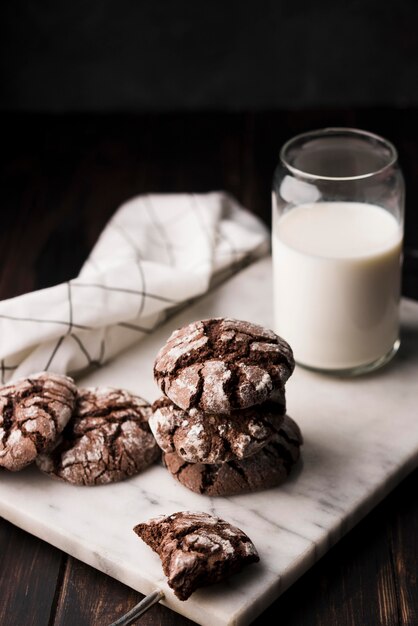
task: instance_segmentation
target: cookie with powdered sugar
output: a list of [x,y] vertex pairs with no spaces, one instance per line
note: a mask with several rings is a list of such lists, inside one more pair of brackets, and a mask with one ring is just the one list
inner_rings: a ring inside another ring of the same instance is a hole
[[194,322],[173,332],[167,342],[158,353],[154,365],[154,377],[162,392],[184,411],[196,408],[204,412],[220,414],[228,414],[233,410],[247,408],[273,398],[276,392],[282,393],[284,385],[294,369],[293,353],[287,342],[272,331],[253,323],[225,318],[215,318]]
[[140,538],[158,554],[161,560],[164,573],[168,579],[168,584],[180,600],[187,600],[196,589],[219,582],[236,573],[246,566],[260,560],[255,547],[247,535],[241,530],[222,519],[210,515],[206,513],[183,511],[167,516],[161,516],[135,526],[134,531]]
[[279,485],[285,481],[294,465],[299,458],[302,441],[302,436],[298,426],[290,417],[286,415],[277,435],[257,453],[241,460],[215,464],[189,463],[180,457],[174,452],[163,454],[163,460],[168,470],[182,485],[197,493],[209,496],[229,496],[271,488]]
[[34,461],[39,454],[49,449],[55,442],[69,420],[75,406],[77,390],[72,378],[49,372],[41,372],[18,380],[0,388],[0,466],[12,471],[19,471]]
[[147,401],[124,390],[111,388],[86,388],[79,391],[73,418],[65,429],[57,446],[49,454],[40,455],[36,461],[40,470],[56,478],[78,485],[99,485],[119,481],[139,473],[159,458],[160,452],[148,424],[151,408]]
[[153,406],[153,412],[149,420],[149,424],[158,444],[164,452],[176,452],[179,457],[191,463],[221,463],[231,460],[239,460],[256,453],[262,448],[278,433],[283,421],[285,407],[283,394],[282,403],[269,401],[260,405],[236,411],[227,416],[220,414],[209,414],[195,409],[185,412],[164,396],[156,401]]

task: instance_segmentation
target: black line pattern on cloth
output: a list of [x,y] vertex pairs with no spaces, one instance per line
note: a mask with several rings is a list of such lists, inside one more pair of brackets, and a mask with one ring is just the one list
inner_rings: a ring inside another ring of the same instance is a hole
[[89,366],[101,367],[103,360],[104,353],[105,347],[105,343],[103,339],[101,340],[99,357],[97,359],[93,359],[89,353],[87,349],[81,340],[77,335],[72,334],[71,337],[78,345],[80,349],[86,358]]
[[[151,232],[147,232],[147,242],[152,244],[156,248],[161,248],[161,238],[157,232],[157,236],[153,236]],[[177,241],[170,240],[170,244],[173,250],[179,250],[183,248],[184,244],[180,242],[177,246]],[[173,218],[165,222],[165,227],[175,222],[177,225],[178,219]],[[190,211],[187,211],[187,216],[190,215]],[[185,217],[186,213],[182,213],[183,217]]]
[[[188,207],[181,212],[177,214],[173,217],[164,217],[164,228],[166,229],[174,222],[177,226],[180,221],[193,215],[193,211]],[[161,236],[155,237],[152,236],[151,233],[147,233],[147,240],[153,244],[157,247],[160,247],[161,241]],[[184,246],[183,242],[179,242],[177,245],[177,242],[170,239],[170,245],[173,250],[182,250]],[[187,194],[186,198],[190,198]]]
[[171,244],[171,241],[163,224],[158,218],[154,207],[150,197],[146,196],[144,199],[144,205],[148,215],[155,229],[159,234],[161,239],[164,244],[168,259],[170,264],[174,267],[175,265],[175,261],[174,250]]
[[[236,251],[238,255],[235,261],[231,259],[231,267],[235,267],[235,265],[240,263],[248,255],[254,254],[252,250],[246,249],[237,248]],[[208,257],[201,260],[198,264],[194,265],[194,269],[200,268],[203,265],[210,263],[212,263],[213,259]],[[216,257],[219,259],[223,257],[231,258],[231,252],[225,250],[221,252],[217,252]],[[221,269],[217,271],[223,271],[227,268],[225,266],[224,270]]]
[[[181,212],[177,214],[173,217],[164,217],[164,228],[167,229],[170,225],[174,223],[178,226],[178,223],[182,220],[189,217],[194,214],[193,209],[187,208]],[[178,243],[174,240],[170,239],[170,245],[173,250],[182,250],[184,246],[183,242]],[[147,233],[147,237],[149,241],[159,247],[161,242],[161,237],[155,238],[148,234]],[[190,200],[190,196],[196,194],[188,194],[184,197]]]
[[71,333],[73,326],[73,308],[71,292],[71,286],[70,282],[67,282],[68,295],[69,311],[69,327],[67,333],[67,334],[71,334]]
[[[169,218],[164,217],[164,228],[167,230],[174,222],[178,228],[179,222],[186,218],[190,218],[190,207],[181,212],[177,214],[173,217]],[[156,248],[160,248],[161,244],[161,236],[153,237],[151,233],[147,234],[147,238]],[[170,245],[174,253],[177,250],[182,250],[184,247],[183,241],[178,243],[174,240],[170,238]]]
[[[30,322],[43,323],[48,323],[64,325],[68,327],[69,323],[68,321],[58,320],[45,319],[29,318],[18,317],[4,314],[0,314],[0,318],[4,319],[8,319],[14,321]],[[80,324],[72,323],[72,327],[82,330],[92,330],[91,326],[82,325]]]
[[196,194],[191,194],[195,207],[195,211],[199,224],[203,230],[209,242],[214,253],[212,259],[221,256],[227,256],[228,254],[226,251],[223,253],[216,252],[217,239],[225,241],[230,248],[231,262],[234,264],[240,260],[241,255],[227,235],[220,229],[221,221],[219,224],[213,239],[209,235],[208,230],[204,222],[202,213],[200,210],[200,203]]
[[[127,328],[129,330],[146,334],[150,334],[157,328],[179,311],[186,308],[191,305],[203,295],[211,294],[218,286],[227,280],[240,269],[247,266],[255,256],[250,251],[239,263],[226,269],[221,272],[222,276],[221,280],[216,280],[216,275],[212,277],[214,279],[208,290],[203,294],[187,300],[160,312],[159,316],[155,324],[149,329],[132,324],[122,322],[116,325]],[[71,333],[71,337],[76,341],[87,360],[89,365],[100,367],[103,362],[105,350],[105,343],[103,339],[101,342],[101,351],[98,359],[92,359],[86,348],[77,335]],[[60,337],[57,342],[44,369],[48,369],[67,334]],[[5,365],[4,358],[1,362],[1,372],[2,384],[5,384],[5,372],[15,370],[19,366],[13,365]],[[80,326],[73,323],[73,327]],[[95,285],[93,286],[104,287],[101,285]],[[58,322],[61,323],[68,324],[68,322]],[[86,329],[91,330],[91,328]]]
[[[232,263],[237,263],[240,259],[240,255],[237,249],[234,244],[224,231],[223,232],[219,226],[218,231],[218,235],[219,239],[223,240],[230,247],[232,258]],[[222,206],[222,212],[224,212],[224,206]],[[224,197],[223,200],[225,200]]]
[[204,221],[203,216],[200,211],[200,207],[199,203],[195,194],[190,194],[189,197],[193,208],[194,205],[194,210],[192,209],[193,214],[197,217],[196,221],[204,236],[208,241],[212,250],[215,251],[216,239],[216,232],[213,238],[209,235],[208,228]]
[[[117,324],[118,326],[139,332],[147,334],[151,334],[167,319],[168,315],[167,309],[157,312],[157,318],[154,324],[150,327],[145,327],[133,323],[125,322],[121,322]],[[182,302],[180,307],[173,307],[169,309],[169,311],[173,310],[176,311],[180,309],[184,303]]]
[[138,309],[137,316],[141,315],[144,309],[147,295],[146,290],[146,286],[145,273],[143,269],[142,262],[142,261],[139,255],[137,258],[137,263],[138,271],[139,271],[142,283],[142,287],[143,295]]
[[58,340],[48,360],[46,366],[42,369],[47,370],[48,370],[52,362],[62,343],[67,335],[62,335]]
[[177,304],[182,301],[178,301],[154,294],[148,292],[144,292],[139,290],[133,290],[125,288],[121,288],[99,284],[100,283],[76,283],[72,282],[72,287],[90,287],[102,289],[104,290],[120,292],[135,295],[139,295],[171,304]]
[[135,253],[136,265],[140,275],[142,288],[140,292],[142,297],[140,302],[138,311],[138,315],[143,311],[145,304],[145,299],[147,295],[146,290],[145,274],[142,265],[142,257],[141,252],[138,248],[135,242],[126,231],[120,224],[119,224],[114,220],[110,222],[110,226],[111,226],[120,232],[123,237],[128,244]]
[[[68,321],[47,319],[41,319],[0,314],[0,318],[23,322],[46,323],[63,325],[67,327],[67,332],[59,337],[48,359],[45,369],[49,369],[61,346],[68,335],[73,339],[86,359],[89,365],[100,366],[103,361],[106,345],[105,340],[101,339],[99,359],[93,359],[83,342],[73,331],[74,329],[87,330],[95,330],[90,326],[74,323],[73,291],[73,287],[90,287],[140,296],[141,300],[137,317],[141,315],[145,306],[146,298],[156,299],[170,305],[169,309],[164,309],[158,314],[156,322],[150,329],[138,324],[126,322],[121,322],[117,325],[137,333],[150,334],[170,317],[199,299],[202,294],[182,302],[147,292],[145,286],[145,275],[140,251],[128,232],[122,226],[112,221],[109,225],[118,230],[135,254],[136,265],[140,274],[143,290],[131,290],[126,288],[109,286],[98,283],[78,283],[74,281],[67,282],[67,291],[69,315]],[[199,226],[210,243],[211,250],[216,249],[216,238],[213,242],[209,232],[205,226],[198,199],[193,194],[188,196],[196,206],[197,211],[189,208],[169,220],[164,219],[164,224],[159,223],[158,217],[150,199],[144,205],[158,235],[158,242],[152,238],[157,246],[164,240],[166,253],[170,258],[170,262],[174,264],[174,251],[176,244],[169,239],[166,229],[168,225],[194,213]],[[235,262],[232,257],[232,266],[221,269],[212,278],[210,286],[205,294],[209,293],[257,256],[253,254],[252,250],[235,248],[229,238],[218,230],[218,234],[228,245],[231,251],[218,251],[217,256],[244,256]],[[18,365],[8,365],[3,358],[0,363],[1,381],[5,383],[6,373],[17,369]],[[86,260],[95,267],[100,268],[100,263],[90,257]],[[201,260],[197,267],[213,259]]]
[[[226,233],[220,230],[219,229],[219,234],[222,239],[229,245],[231,249],[231,253],[236,255],[237,250],[235,246],[235,245],[226,234]],[[225,211],[225,207],[224,205],[226,198],[222,198],[222,213],[226,212]]]
[[239,260],[240,255],[239,251],[232,242],[225,232],[224,232],[220,230],[218,232],[218,238],[222,240],[226,242],[226,243],[230,248],[230,253],[232,256],[232,262],[234,263]]
[[215,274],[212,274],[210,284],[207,290],[203,293],[197,295],[182,302],[177,306],[162,310],[160,314],[161,318],[153,325],[151,332],[153,331],[179,312],[191,306],[200,299],[210,294],[214,291],[221,285],[247,266],[259,256],[250,250],[238,262],[226,267]]
[[6,366],[3,358],[1,361],[0,367],[1,375],[1,384],[5,384],[5,372],[8,371],[12,371],[16,370],[18,366],[17,365],[13,366]]

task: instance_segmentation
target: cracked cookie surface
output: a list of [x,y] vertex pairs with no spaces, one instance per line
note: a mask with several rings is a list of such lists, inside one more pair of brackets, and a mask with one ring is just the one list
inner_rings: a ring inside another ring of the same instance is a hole
[[231,410],[245,408],[262,403],[273,397],[276,390],[281,390],[294,369],[293,353],[287,342],[272,331],[252,323],[228,318],[215,318],[194,322],[173,332],[169,339],[157,355],[154,366],[154,376],[162,392],[166,395],[178,406],[184,410],[195,408],[208,412],[229,414]]
[[255,455],[240,460],[217,464],[188,463],[182,459],[174,452],[163,454],[164,463],[172,475],[182,484],[194,492],[210,496],[228,496],[270,488],[281,484],[288,476],[292,467],[298,460],[303,439],[299,427],[290,417],[286,415],[277,435]]
[[147,401],[124,390],[109,388],[86,388],[79,391],[73,418],[63,432],[60,442],[50,453],[39,456],[36,462],[40,470],[52,476],[77,485],[96,485],[119,481],[143,471],[159,457],[160,451],[149,428],[148,421],[151,409]]
[[134,532],[159,555],[169,585],[180,600],[187,600],[197,588],[216,583],[236,573],[249,564],[259,561],[259,557],[253,543],[243,531],[223,520],[205,513],[184,511],[167,516],[161,516],[135,526]]
[[34,461],[39,454],[49,449],[55,442],[69,420],[71,416],[75,405],[77,390],[73,380],[69,377],[48,372],[41,372],[19,380],[0,388],[0,466],[12,471],[19,471]]
[[247,409],[238,410],[228,415],[210,414],[194,409],[187,412],[177,407],[166,397],[159,398],[153,405],[153,412],[149,421],[150,426],[158,444],[164,452],[176,452],[179,457],[191,463],[220,463],[231,460],[239,460],[256,453],[266,445],[279,431],[285,411],[285,401],[283,393],[282,403],[270,401]]

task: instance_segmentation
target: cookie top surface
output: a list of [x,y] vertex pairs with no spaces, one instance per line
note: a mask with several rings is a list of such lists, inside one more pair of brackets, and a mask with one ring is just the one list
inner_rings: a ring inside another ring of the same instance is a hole
[[38,457],[37,464],[41,471],[68,482],[79,485],[96,485],[119,481],[142,471],[159,457],[159,449],[149,428],[148,421],[151,409],[145,400],[124,390],[109,388],[87,388],[79,390],[73,418],[63,432],[60,442],[51,452]]
[[203,413],[197,409],[192,409],[187,412],[180,409],[164,396],[155,402],[149,424],[158,444],[164,452],[175,452],[183,459],[191,463],[219,463],[231,460],[238,460],[256,453],[270,441],[279,430],[282,423],[285,410],[284,404],[276,402],[268,402],[246,409],[236,411],[229,415]]
[[154,365],[154,377],[160,388],[176,405],[185,410],[197,408],[205,412],[228,413],[232,410],[245,408],[264,402],[269,399],[275,390],[281,390],[294,369],[293,353],[289,345],[272,331],[252,323],[226,318],[216,318],[194,322],[173,332],[167,342],[158,353]]
[[46,372],[39,372],[27,378],[21,379],[0,388],[0,466],[12,471],[19,471],[34,461],[38,455],[51,447],[71,417],[75,405],[77,390],[73,380],[67,376]]
[[289,416],[285,416],[278,434],[270,442],[254,455],[238,461],[231,461],[219,464],[213,464],[189,463],[180,458],[176,453],[166,453],[163,457],[166,467],[179,482],[194,492],[210,496],[228,496],[270,488],[281,484],[287,477],[300,455],[300,447],[302,443],[302,436],[297,425]]
[[168,584],[180,600],[187,600],[197,588],[218,582],[241,570],[246,565],[260,560],[253,543],[243,531],[223,520],[205,513],[184,511],[152,519],[135,527],[134,532],[160,556],[164,572],[168,579]]

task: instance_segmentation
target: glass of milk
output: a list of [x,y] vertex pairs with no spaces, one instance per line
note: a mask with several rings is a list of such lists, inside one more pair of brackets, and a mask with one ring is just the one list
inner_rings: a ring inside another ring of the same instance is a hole
[[390,360],[399,347],[399,306],[404,204],[404,182],[397,160],[397,151],[390,142],[369,132],[347,128],[329,128],[298,135],[283,146],[273,181],[272,249],[273,253],[275,331],[289,342],[299,365],[325,372],[346,375],[358,374],[374,370]]

